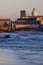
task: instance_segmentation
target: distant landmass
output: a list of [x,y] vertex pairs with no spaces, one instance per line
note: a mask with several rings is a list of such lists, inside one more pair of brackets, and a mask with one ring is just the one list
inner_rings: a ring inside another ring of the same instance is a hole
[[20,19],[19,17],[16,21],[12,21],[9,19],[0,19],[0,32],[9,32],[22,31],[34,31],[32,30],[37,31],[43,31],[43,16],[40,15],[39,17],[37,13],[37,10],[34,8],[32,12],[32,15],[31,16],[27,16],[26,13],[26,11],[24,10],[20,11]]

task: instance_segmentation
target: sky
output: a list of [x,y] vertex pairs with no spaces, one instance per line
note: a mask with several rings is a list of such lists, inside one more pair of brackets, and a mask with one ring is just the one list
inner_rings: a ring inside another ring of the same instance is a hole
[[26,10],[27,15],[31,15],[33,8],[36,8],[38,15],[43,15],[43,0],[0,0],[0,18],[10,18],[11,20],[15,20],[20,17],[20,11],[22,10]]

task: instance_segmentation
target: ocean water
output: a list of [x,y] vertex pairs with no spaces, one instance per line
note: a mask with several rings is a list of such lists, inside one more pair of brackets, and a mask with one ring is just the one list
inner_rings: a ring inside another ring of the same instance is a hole
[[0,65],[43,65],[43,32],[16,32],[14,33],[0,33],[0,36],[10,35],[11,38],[0,38]]

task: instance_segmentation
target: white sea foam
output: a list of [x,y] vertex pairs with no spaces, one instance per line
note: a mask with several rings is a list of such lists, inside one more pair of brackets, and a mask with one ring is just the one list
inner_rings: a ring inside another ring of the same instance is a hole
[[0,65],[20,65],[22,62],[19,60],[18,59],[14,51],[7,49],[0,49]]
[[18,62],[18,61],[12,50],[6,49],[0,49],[0,65],[3,64],[7,64],[5,65],[9,64],[13,64]]

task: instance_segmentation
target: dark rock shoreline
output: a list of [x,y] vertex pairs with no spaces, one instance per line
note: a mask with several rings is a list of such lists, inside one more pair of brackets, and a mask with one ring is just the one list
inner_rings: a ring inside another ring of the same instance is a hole
[[0,36],[0,38],[10,38],[10,35],[6,35],[4,36]]

